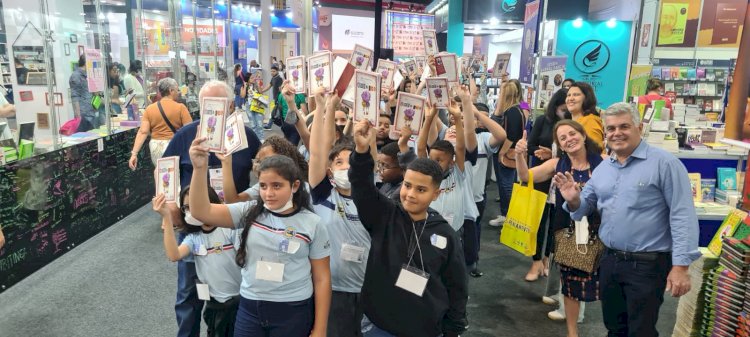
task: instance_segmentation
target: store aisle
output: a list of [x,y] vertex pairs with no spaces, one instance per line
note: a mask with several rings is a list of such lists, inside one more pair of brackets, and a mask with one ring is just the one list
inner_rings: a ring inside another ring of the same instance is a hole
[[[176,331],[173,308],[176,279],[176,264],[167,261],[162,248],[162,237],[157,214],[152,212],[149,204],[125,219],[86,242],[0,295],[0,335],[5,337],[28,336],[174,336]],[[527,283],[523,279],[530,261],[498,243],[498,229],[487,227],[485,220],[480,265],[485,274],[482,278],[470,280],[469,320],[471,325],[464,337],[531,336],[565,336],[564,322],[553,322],[546,318],[546,313],[553,308],[541,303],[544,282]],[[587,306],[585,323],[579,325],[580,336],[603,336],[606,332],[602,323],[599,303]],[[677,300],[666,298],[658,325],[661,336],[671,336]],[[497,211],[490,208],[484,219],[492,219]],[[495,190],[488,192],[488,200],[494,200]]]

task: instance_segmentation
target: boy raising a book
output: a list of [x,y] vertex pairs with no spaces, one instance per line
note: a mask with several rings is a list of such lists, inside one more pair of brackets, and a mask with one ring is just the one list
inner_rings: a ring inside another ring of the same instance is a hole
[[371,236],[371,245],[362,295],[365,314],[375,326],[367,333],[378,333],[384,335],[420,337],[457,336],[466,330],[467,277],[462,248],[458,235],[443,217],[428,207],[438,196],[443,173],[439,165],[434,161],[424,158],[414,160],[407,168],[398,201],[390,199],[378,191],[374,183],[374,162],[369,152],[370,138],[375,131],[366,120],[355,125],[354,136],[356,147],[350,158],[349,176],[353,201],[357,208],[360,220]]

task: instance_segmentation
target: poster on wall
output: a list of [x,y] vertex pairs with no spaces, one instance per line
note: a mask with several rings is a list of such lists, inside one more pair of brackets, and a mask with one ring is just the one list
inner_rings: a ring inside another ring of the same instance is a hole
[[556,55],[567,55],[566,76],[581,81],[591,84],[597,95],[597,99],[600,107],[605,108],[616,102],[622,102],[625,94],[625,85],[629,61],[628,57],[631,46],[632,28],[632,23],[627,21],[617,21],[613,27],[609,27],[606,21],[591,21],[579,27],[575,27],[572,21],[560,21],[558,26],[556,48]]
[[701,0],[663,0],[661,4],[657,41],[656,47],[695,47],[699,15],[701,8]]
[[411,13],[407,12],[391,11],[389,10],[384,13],[384,19],[382,37],[383,39],[382,44],[383,48],[389,48],[394,50],[394,60],[399,60],[417,55],[424,55],[425,51],[422,31],[426,29],[434,29],[435,19],[434,15]]
[[701,47],[739,48],[739,39],[742,32],[744,22],[744,18],[748,3],[746,0],[704,0],[697,45]]
[[538,108],[544,109],[554,93],[560,89],[565,78],[565,73],[567,58],[567,56],[554,56],[550,57],[542,57],[539,62],[540,70],[538,84],[537,88],[539,88],[539,99]]
[[524,84],[531,85],[534,71],[534,53],[536,49],[538,20],[539,15],[539,0],[537,0],[526,4],[524,23],[524,28],[520,58],[520,64],[519,81]]
[[238,54],[238,59],[247,59],[247,41],[243,39],[239,39],[238,42],[238,50],[237,48]]
[[299,56],[295,57],[291,57],[286,59],[287,71],[288,77],[297,94],[304,93],[306,92],[306,80],[304,68],[305,64],[305,56]]
[[101,51],[97,49],[85,49],[86,63],[87,83],[89,92],[101,92],[105,90],[105,66],[103,63]]
[[632,65],[628,82],[627,93],[626,97],[638,96],[646,94],[646,85],[648,80],[651,76],[651,74],[653,67],[652,65]]

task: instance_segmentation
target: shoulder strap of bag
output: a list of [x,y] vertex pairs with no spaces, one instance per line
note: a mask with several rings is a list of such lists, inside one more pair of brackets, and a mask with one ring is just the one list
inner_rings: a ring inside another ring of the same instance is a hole
[[169,119],[167,117],[164,111],[160,102],[157,102],[157,105],[159,109],[161,115],[163,119],[166,123],[167,125],[173,133],[174,134],[176,134],[177,130],[176,129],[171,123]]

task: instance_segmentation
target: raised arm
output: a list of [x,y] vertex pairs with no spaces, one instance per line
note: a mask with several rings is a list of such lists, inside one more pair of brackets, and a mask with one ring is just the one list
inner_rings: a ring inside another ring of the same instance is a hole
[[[311,188],[315,187],[326,177],[326,168],[327,160],[332,144],[326,141],[325,128],[324,113],[326,110],[326,103],[324,95],[324,89],[320,88],[315,93],[316,108],[314,113],[310,141],[310,154],[308,180]],[[334,123],[332,117],[327,123]]]
[[208,191],[207,170],[209,153],[208,149],[204,144],[207,138],[203,137],[197,138],[192,142],[189,153],[193,168],[189,196],[189,203],[192,216],[205,223],[209,223],[216,226],[228,228],[234,228],[235,226],[227,206],[223,204],[211,204],[208,197]]
[[189,248],[185,245],[178,245],[176,240],[170,213],[167,207],[164,194],[159,194],[153,199],[152,204],[153,210],[160,214],[163,220],[163,243],[166,255],[170,261],[175,262],[184,258],[190,254]]
[[493,120],[484,112],[477,110],[475,107],[473,110],[474,115],[488,130],[492,136],[489,141],[490,146],[494,148],[499,147],[507,138],[507,134],[504,128],[497,123]]
[[471,152],[477,148],[476,129],[476,124],[473,112],[475,109],[471,95],[467,87],[465,85],[457,88],[458,94],[461,100],[463,112],[463,126],[466,151]]
[[378,191],[374,183],[374,162],[369,152],[369,146],[370,133],[375,133],[374,129],[370,126],[368,121],[363,120],[355,124],[354,132],[355,150],[350,159],[349,179],[352,185],[351,194],[353,201],[356,206],[361,221],[364,227],[369,231],[387,226],[387,220],[392,212],[396,209],[396,205],[384,195]]
[[463,117],[458,103],[452,100],[448,109],[448,110],[451,115],[453,115],[455,122],[456,133],[455,156],[455,163],[459,169],[463,172],[465,168],[466,150],[466,144],[464,128],[464,122],[462,120]]
[[217,154],[216,155],[221,162],[222,182],[222,191],[223,189],[225,203],[229,204],[244,201],[250,200],[250,196],[245,193],[238,193],[234,182],[232,166],[233,165],[232,158],[232,154],[226,155]]
[[515,152],[516,162],[516,167],[519,179],[523,182],[527,182],[529,176],[527,172],[532,171],[535,183],[549,180],[554,176],[556,166],[558,161],[557,159],[549,160],[537,166],[530,169],[528,167],[527,160],[528,156],[527,141],[527,135],[525,130],[523,133],[523,138],[516,142]]
[[420,158],[428,158],[427,148],[427,144],[430,133],[436,113],[436,109],[428,102],[427,102],[424,109],[425,119],[422,128],[418,137],[417,146],[417,156]]
[[[302,110],[298,109],[295,101],[295,90],[288,80],[284,80],[282,88],[282,95],[287,104],[288,108],[288,113],[293,113],[297,114],[297,121],[294,126],[300,136],[300,138],[305,146],[305,147],[309,149],[310,143],[310,133],[306,126],[305,119],[306,115]],[[302,105],[306,110],[306,103]]]

